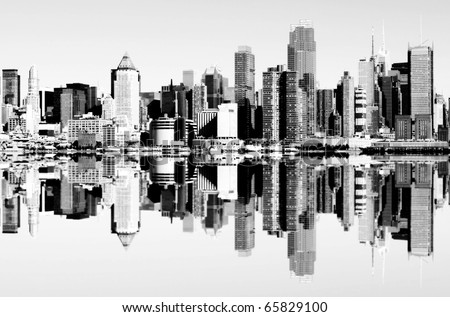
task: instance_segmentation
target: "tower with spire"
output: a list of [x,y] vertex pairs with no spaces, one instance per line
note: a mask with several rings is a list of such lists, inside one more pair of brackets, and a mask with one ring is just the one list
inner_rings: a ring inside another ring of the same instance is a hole
[[127,51],[122,58],[117,68],[111,70],[111,95],[115,102],[115,115],[120,128],[130,131],[139,130],[140,83],[140,73],[134,65]]
[[39,130],[40,114],[39,84],[38,73],[36,68],[34,65],[29,69],[28,90],[25,105],[26,103],[26,127],[27,133],[32,134],[37,134]]

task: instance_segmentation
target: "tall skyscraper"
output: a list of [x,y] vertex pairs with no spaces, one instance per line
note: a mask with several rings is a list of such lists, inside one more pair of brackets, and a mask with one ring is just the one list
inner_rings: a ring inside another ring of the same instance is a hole
[[409,78],[411,100],[411,114],[413,121],[416,115],[432,115],[433,111],[434,96],[433,91],[433,49],[428,46],[417,46],[415,47],[410,47],[408,50]]
[[193,89],[194,85],[194,71],[192,70],[184,70],[183,73],[183,83],[187,90]]
[[140,74],[134,65],[128,53],[125,53],[121,61],[116,69],[111,70],[111,95],[114,99],[116,108],[115,113],[120,127],[130,130],[135,130],[139,129],[140,124],[139,120],[140,116]]
[[205,85],[207,89],[207,98],[208,108],[217,108],[219,104],[222,104],[224,99],[223,81],[223,77],[219,70],[215,67],[211,67],[206,69],[202,77],[202,81]]
[[299,87],[299,81],[298,72],[294,71],[286,71],[281,74],[280,81],[280,93],[279,97],[280,107],[280,130],[279,134],[280,140],[286,143],[299,142],[302,138],[306,137],[306,123],[304,119],[305,108],[301,107],[304,95]]
[[288,70],[297,72],[300,80],[303,80],[300,88],[304,91],[302,102],[299,107],[303,108],[304,115],[307,119],[305,130],[306,135],[314,135],[316,131],[316,104],[315,100],[316,62],[316,43],[314,39],[314,29],[311,20],[300,20],[299,25],[291,25],[288,48]]
[[400,78],[400,73],[397,71],[390,71],[387,76],[383,76],[378,78],[379,86],[381,90],[382,94],[382,109],[381,113],[384,119],[385,126],[391,129],[395,129],[395,116],[402,114],[402,105],[401,107],[402,100]]
[[1,122],[3,124],[7,123],[12,112],[15,107],[19,107],[21,103],[20,84],[20,76],[17,69],[4,69],[2,72],[2,110],[0,114]]
[[358,86],[361,86],[366,92],[366,97],[367,107],[366,111],[367,131],[370,134],[376,134],[378,130],[378,119],[376,114],[379,110],[375,107],[374,100],[375,75],[374,71],[375,67],[374,61],[372,58],[369,60],[363,59],[359,61],[359,71]]
[[286,69],[285,65],[279,65],[277,66],[268,68],[266,72],[263,72],[262,107],[263,113],[263,138],[269,141],[276,142],[280,141],[280,76]]
[[31,134],[36,134],[39,130],[39,124],[41,116],[40,109],[39,85],[38,74],[35,66],[32,66],[29,72],[28,87],[28,93],[26,99],[26,122],[27,132]]
[[240,139],[247,139],[252,137],[254,128],[255,86],[255,57],[252,53],[250,46],[239,46],[238,50],[235,54],[235,101],[238,105],[238,109],[239,113],[238,118],[238,134]]
[[354,86],[354,82],[348,71],[345,71],[340,81],[337,86],[336,93],[336,109],[339,113],[341,117],[342,137],[346,138],[353,137],[355,125],[355,119]]
[[335,107],[335,101],[333,91],[332,89],[318,89],[317,92],[317,111],[316,128],[316,132],[321,134],[323,136],[328,136],[334,134],[329,130],[332,128],[329,123],[331,115]]
[[298,71],[301,79],[305,73],[316,74],[316,43],[314,39],[314,29],[311,20],[300,20],[299,25],[291,25],[288,48],[288,69],[292,71]]
[[366,112],[367,108],[366,93],[364,89],[360,86],[358,86],[355,91],[355,133],[360,135],[366,133],[367,131]]

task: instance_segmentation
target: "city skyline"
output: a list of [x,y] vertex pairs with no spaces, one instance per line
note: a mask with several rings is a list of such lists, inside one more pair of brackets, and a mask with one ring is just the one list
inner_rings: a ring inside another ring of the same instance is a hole
[[[21,49],[22,43],[17,43],[12,49],[2,53],[1,68],[17,68],[23,77],[30,66],[35,64],[40,72],[42,86],[58,87],[67,82],[86,82],[93,86],[99,86],[99,91],[108,92],[108,75],[106,69],[110,69],[117,64],[117,57],[128,51],[141,72],[143,91],[156,91],[161,83],[173,79],[175,84],[182,81],[182,71],[186,69],[195,70],[196,83],[204,70],[212,65],[217,65],[222,71],[224,76],[231,79],[229,86],[233,86],[233,53],[238,45],[250,45],[256,57],[256,89],[262,88],[262,72],[272,65],[286,64],[286,45],[289,39],[287,33],[291,24],[296,25],[301,18],[313,20],[317,45],[317,79],[322,89],[334,87],[343,71],[348,70],[356,79],[359,59],[371,57],[371,27],[375,27],[375,52],[382,46],[382,28],[384,23],[385,47],[389,52],[391,62],[407,60],[408,43],[412,46],[420,45],[420,15],[423,22],[423,39],[435,44],[435,83],[437,92],[449,95],[449,88],[446,84],[444,71],[450,63],[445,57],[450,55],[450,48],[446,42],[444,33],[435,22],[443,10],[432,10],[443,6],[428,6],[419,10],[417,3],[389,3],[390,10],[373,9],[380,14],[374,14],[374,19],[362,19],[358,15],[360,8],[352,1],[346,4],[339,4],[342,8],[346,7],[350,23],[340,22],[343,34],[348,34],[348,38],[339,37],[340,41],[334,40],[330,28],[331,22],[339,16],[327,15],[328,10],[337,9],[337,13],[345,14],[333,3],[303,7],[301,16],[288,12],[281,22],[274,19],[268,26],[260,27],[260,22],[249,18],[250,26],[255,29],[257,37],[231,30],[213,46],[202,36],[186,43],[189,49],[182,60],[178,61],[172,44],[165,45],[166,38],[171,38],[174,28],[181,25],[188,26],[192,34],[197,34],[197,22],[189,23],[184,18],[174,19],[173,23],[165,28],[163,33],[154,34],[151,28],[142,28],[149,31],[143,36],[142,31],[132,26],[120,28],[115,34],[116,27],[112,26],[110,31],[101,27],[83,39],[94,48],[100,43],[104,44],[88,54],[79,52],[77,40],[72,39],[71,56],[62,49],[65,37],[52,37],[52,45],[48,45],[51,38],[44,37],[50,26],[40,22],[36,26],[43,36],[32,37],[30,41],[42,44],[32,57],[28,54],[17,54],[26,51]],[[15,31],[4,34],[11,18],[32,20],[41,18],[45,20],[46,12],[32,4],[20,9],[13,4],[4,4],[6,10],[14,13],[5,17],[0,34],[10,43],[24,36],[23,26],[19,24]],[[63,12],[59,5],[53,3],[54,9],[53,20],[68,27],[59,31],[68,34],[76,32],[72,17],[79,9],[74,7],[72,14]],[[100,3],[96,3],[86,15],[100,15],[104,20],[106,16],[114,17],[119,11],[114,2],[101,9]],[[194,12],[201,2],[195,2],[188,4],[177,3],[182,7],[188,5]],[[396,12],[395,8],[405,8],[409,9],[399,17],[389,11]],[[251,9],[251,2],[240,3],[244,13]],[[269,3],[262,3],[260,14],[262,18],[272,10],[262,10]],[[164,5],[154,2],[154,10],[164,9]],[[218,9],[229,12],[226,6],[217,3]],[[198,8],[207,12],[213,9],[206,5]],[[301,4],[297,2],[287,2],[293,8]],[[114,33],[121,45],[117,45],[112,39]],[[144,42],[159,43],[160,47],[155,47]],[[220,21],[216,23],[220,30],[224,27]],[[155,18],[148,23],[158,23],[159,18]],[[87,18],[86,25],[93,23]],[[97,54],[107,58],[96,58]],[[401,37],[405,42],[395,40]],[[142,14],[136,11],[137,18]],[[352,26],[354,30],[348,30]]]

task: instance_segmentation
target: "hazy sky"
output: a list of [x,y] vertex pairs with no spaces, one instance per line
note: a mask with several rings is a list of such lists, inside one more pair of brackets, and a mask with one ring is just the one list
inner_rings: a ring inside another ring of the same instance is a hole
[[0,51],[0,68],[18,68],[23,78],[25,89],[28,70],[33,63],[38,67],[42,86],[57,87],[72,82],[80,82],[99,86],[102,91],[110,92],[110,69],[115,68],[126,50],[142,74],[142,91],[155,91],[170,81],[181,82],[183,69],[194,69],[196,82],[200,81],[201,75],[208,66],[217,65],[230,80],[230,85],[234,85],[234,53],[239,45],[248,45],[252,47],[256,60],[256,86],[261,87],[261,74],[267,67],[287,63],[287,47],[290,24],[295,24],[301,19],[313,19],[317,46],[317,75],[321,88],[333,88],[345,69],[356,76],[358,59],[370,56],[371,46],[371,27],[375,27],[375,45],[377,51],[381,43],[382,20],[385,24],[386,44],[393,62],[407,61],[408,44],[417,45],[420,40],[420,15],[423,21],[423,38],[435,46],[435,87],[438,92],[450,96],[450,86],[444,73],[450,69],[450,43],[448,39],[448,15],[450,4],[444,1],[379,1],[328,0],[318,1],[288,0],[268,1],[244,0],[214,1],[209,0],[173,1],[114,0],[104,1],[56,1],[52,0],[30,1],[15,0],[1,2],[0,36],[2,43]]

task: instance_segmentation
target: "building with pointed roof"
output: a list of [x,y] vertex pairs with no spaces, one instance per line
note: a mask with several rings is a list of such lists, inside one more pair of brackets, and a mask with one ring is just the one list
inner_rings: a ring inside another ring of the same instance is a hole
[[138,130],[140,125],[139,119],[140,109],[140,73],[136,68],[127,52],[126,52],[122,58],[117,68],[111,70],[111,95],[115,102],[115,113],[116,117],[120,123],[121,128],[128,130]]

